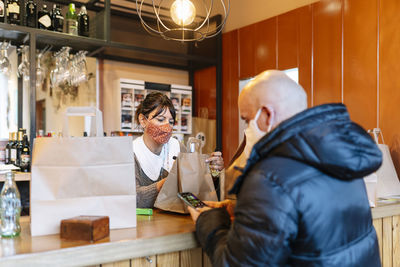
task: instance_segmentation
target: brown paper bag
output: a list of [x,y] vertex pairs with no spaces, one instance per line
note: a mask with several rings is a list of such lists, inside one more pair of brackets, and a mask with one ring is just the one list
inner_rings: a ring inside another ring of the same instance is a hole
[[188,212],[184,204],[177,196],[177,192],[191,192],[197,196],[202,200],[213,201],[217,201],[217,196],[213,182],[206,163],[204,162],[208,155],[196,153],[180,153],[175,161],[171,170],[155,202],[154,206],[160,209],[180,213],[186,213]]

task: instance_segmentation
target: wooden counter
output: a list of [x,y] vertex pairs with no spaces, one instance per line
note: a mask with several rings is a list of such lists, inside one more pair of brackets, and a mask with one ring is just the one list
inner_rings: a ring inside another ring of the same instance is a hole
[[[156,266],[192,266],[196,267],[211,266],[208,258],[198,246],[194,233],[195,228],[189,215],[178,215],[159,211],[155,211],[154,216],[137,216],[137,228],[114,230],[110,231],[110,237],[94,243],[81,241],[75,242],[61,240],[58,235],[52,235],[36,237],[30,237],[29,218],[21,219],[22,232],[20,237],[13,239],[1,239],[0,260],[0,266],[88,266],[92,265],[105,267]],[[372,209],[374,225],[377,231],[380,246],[380,250],[383,266],[400,266],[400,202],[388,205],[383,205]]]
[[[79,241],[69,241],[61,240],[58,235],[53,235],[34,237],[30,237],[29,219],[25,218],[21,219],[22,232],[20,237],[13,239],[1,239],[1,245],[0,266],[82,266],[102,264],[103,266],[204,266],[208,264],[208,258],[204,258],[205,263],[203,265],[203,254],[195,238],[194,231],[195,227],[189,215],[178,215],[164,212],[156,211],[153,216],[137,216],[137,228],[110,230],[110,237],[94,243]],[[114,262],[108,265],[102,263]]]

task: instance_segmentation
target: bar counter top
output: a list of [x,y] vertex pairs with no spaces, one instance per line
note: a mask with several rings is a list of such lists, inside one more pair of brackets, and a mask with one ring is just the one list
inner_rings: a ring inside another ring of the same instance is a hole
[[[195,227],[189,215],[181,215],[155,210],[153,216],[137,215],[137,227],[125,229],[111,230],[109,237],[92,243],[84,241],[68,241],[60,239],[58,235],[54,235],[31,237],[29,223],[29,217],[21,217],[21,223],[22,231],[19,237],[12,239],[1,238],[0,261],[0,266],[80,266],[95,265],[110,262],[117,262],[123,260],[143,257],[197,248],[199,246],[194,235]],[[400,202],[389,204],[384,204],[372,209],[373,220],[381,218],[400,215]]]
[[21,217],[21,235],[15,239],[1,238],[1,245],[0,266],[80,266],[93,265],[110,262],[116,262],[122,260],[147,256],[195,248],[199,247],[194,234],[195,227],[189,215],[180,215],[154,210],[153,216],[137,215],[137,228],[118,229],[110,231],[110,236],[96,242],[76,241],[68,241],[60,239],[59,235],[51,235],[30,237],[29,217]]

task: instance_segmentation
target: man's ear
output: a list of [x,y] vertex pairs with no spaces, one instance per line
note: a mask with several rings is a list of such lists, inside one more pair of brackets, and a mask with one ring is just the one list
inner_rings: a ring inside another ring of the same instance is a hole
[[267,106],[262,106],[262,109],[259,120],[258,121],[258,126],[261,131],[266,132],[267,132],[272,128],[275,121],[275,112],[274,108],[269,105],[265,105]]
[[145,116],[143,114],[139,114],[138,118],[139,122],[139,123],[144,130],[146,126],[147,125]]

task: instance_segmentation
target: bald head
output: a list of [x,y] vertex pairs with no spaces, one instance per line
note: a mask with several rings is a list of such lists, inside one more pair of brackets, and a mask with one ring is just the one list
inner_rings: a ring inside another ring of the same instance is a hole
[[278,124],[283,121],[306,109],[307,107],[307,97],[303,88],[287,76],[284,72],[276,70],[269,70],[257,75],[252,81],[248,83],[239,96],[239,108],[241,117],[247,121],[253,119],[260,108],[270,109],[273,113],[272,126],[274,128]]

